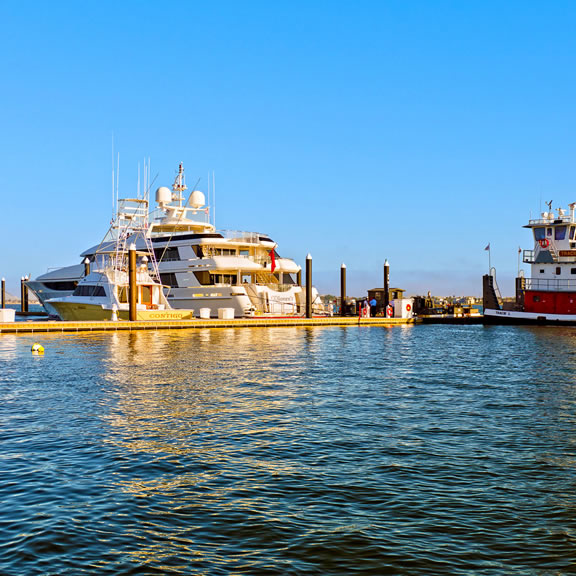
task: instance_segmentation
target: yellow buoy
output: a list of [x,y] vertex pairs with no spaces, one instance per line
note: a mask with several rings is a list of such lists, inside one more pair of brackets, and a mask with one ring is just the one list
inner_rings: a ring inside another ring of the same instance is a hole
[[44,348],[41,344],[35,343],[34,343],[31,348],[32,353],[43,354],[44,352]]

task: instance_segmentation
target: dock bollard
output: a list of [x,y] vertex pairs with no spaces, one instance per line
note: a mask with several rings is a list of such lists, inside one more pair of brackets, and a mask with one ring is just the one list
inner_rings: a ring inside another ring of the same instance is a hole
[[129,321],[136,321],[137,315],[137,288],[138,290],[136,279],[136,246],[132,243],[129,247]]
[[6,302],[5,291],[5,278],[2,278],[1,283],[1,307],[3,310],[6,306],[5,307]]
[[306,318],[312,318],[312,258],[309,253],[306,258]]
[[340,316],[343,317],[346,315],[346,266],[343,262],[341,266],[340,285],[341,289],[340,308]]

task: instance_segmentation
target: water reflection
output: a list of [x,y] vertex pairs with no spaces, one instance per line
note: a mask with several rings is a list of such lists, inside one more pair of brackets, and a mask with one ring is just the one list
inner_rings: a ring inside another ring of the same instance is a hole
[[429,574],[568,573],[574,557],[573,473],[576,461],[575,336],[569,329],[541,329],[422,326],[385,328],[303,328],[43,335],[46,356],[39,362],[29,356],[33,337],[14,336],[0,342],[3,372],[0,403],[3,479],[0,494],[5,544],[0,547],[0,573],[128,573],[285,574],[402,573]]

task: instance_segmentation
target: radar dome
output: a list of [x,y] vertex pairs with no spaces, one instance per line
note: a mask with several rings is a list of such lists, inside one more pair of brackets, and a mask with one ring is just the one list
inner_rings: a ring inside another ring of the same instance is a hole
[[201,207],[205,205],[205,196],[201,191],[195,190],[190,195],[189,203],[191,207],[196,209]]
[[159,204],[169,204],[172,200],[172,191],[167,187],[163,186],[156,189],[156,202]]

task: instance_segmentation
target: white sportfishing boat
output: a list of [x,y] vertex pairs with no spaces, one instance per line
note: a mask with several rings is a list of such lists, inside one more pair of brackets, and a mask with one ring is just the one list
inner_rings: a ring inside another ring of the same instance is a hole
[[[158,280],[158,270],[147,234],[148,228],[148,202],[144,199],[126,199],[119,201],[118,215],[102,243],[93,252],[93,258],[84,262],[84,276],[79,280],[72,294],[62,297],[48,299],[46,303],[62,320],[77,321],[116,320],[129,320],[130,300],[130,261],[132,256],[136,320],[165,320],[190,319],[194,317],[193,310],[173,310],[165,297],[162,284]],[[140,240],[143,245],[143,251],[136,251],[136,244]]]
[[[129,320],[129,251],[120,251],[107,252],[98,252],[98,267],[80,280],[73,293],[65,297],[50,299],[48,303],[63,321]],[[194,310],[174,310],[167,301],[163,291],[163,286],[152,278],[148,269],[148,257],[146,252],[135,253],[140,259],[136,271],[136,320],[178,320],[194,318]]]
[[[137,250],[151,250],[157,260],[160,283],[166,286],[165,294],[173,309],[194,309],[198,316],[201,309],[208,309],[211,316],[217,316],[220,308],[234,309],[234,317],[269,315],[303,315],[305,311],[305,290],[301,285],[301,268],[291,258],[283,258],[278,254],[277,245],[268,235],[254,232],[218,231],[210,220],[210,207],[206,205],[205,195],[199,190],[192,191],[186,200],[184,194],[187,188],[181,163],[172,188],[161,186],[156,191],[157,210],[150,215],[147,235],[136,240]],[[81,264],[51,271],[27,283],[50,313],[57,313],[51,306],[50,301],[56,294],[70,295],[84,275],[84,266]],[[314,314],[324,314],[324,309],[317,290],[312,289],[312,308]],[[81,257],[93,262],[100,247],[96,246],[83,252]]]

